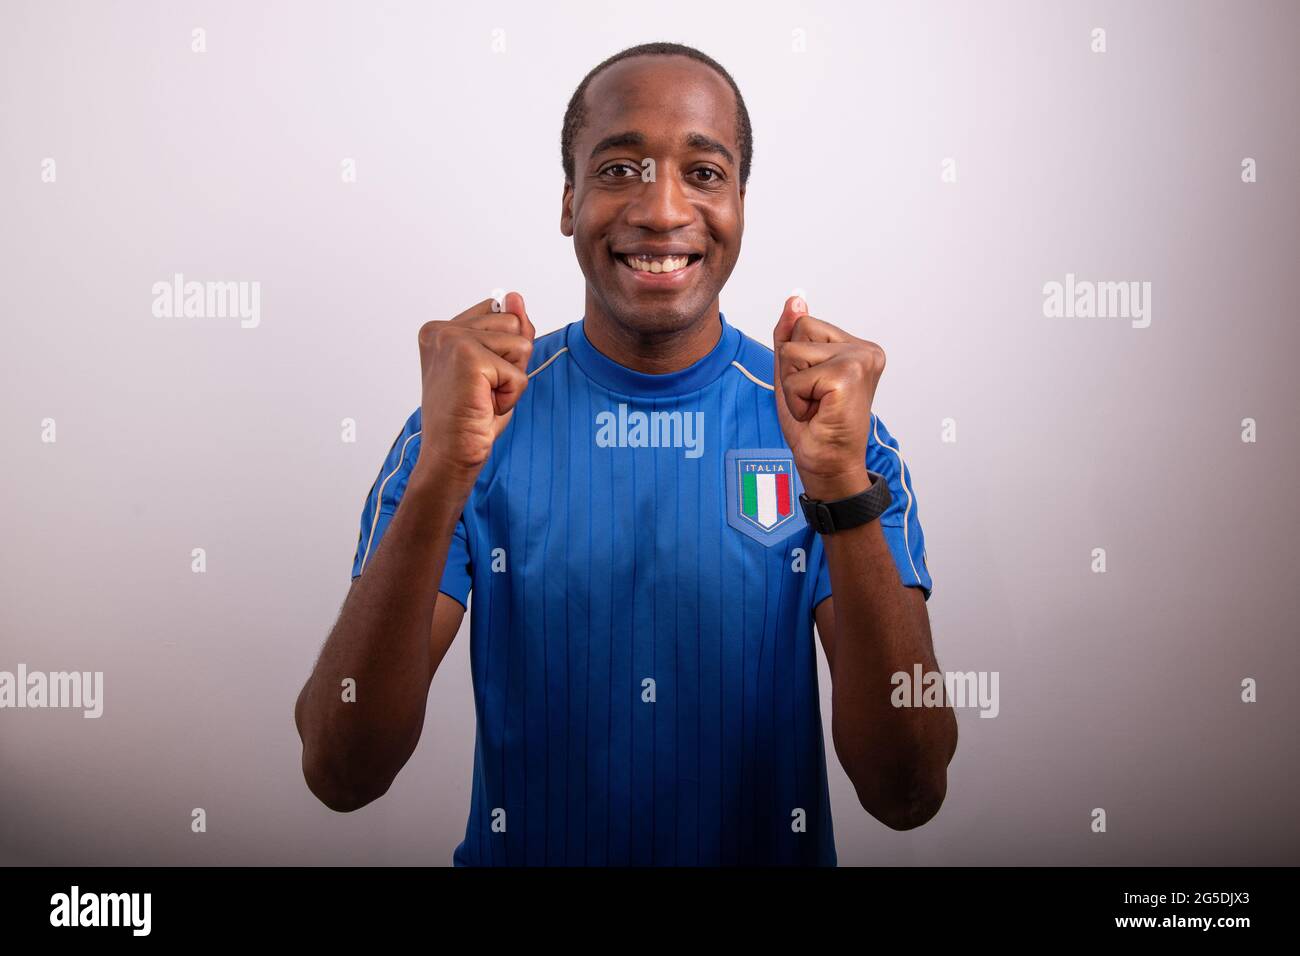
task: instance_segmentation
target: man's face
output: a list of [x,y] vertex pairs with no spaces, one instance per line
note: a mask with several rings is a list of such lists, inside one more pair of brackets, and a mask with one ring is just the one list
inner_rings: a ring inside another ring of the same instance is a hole
[[[703,64],[681,56],[638,56],[615,64],[598,75],[586,89],[587,120],[573,141],[574,183],[564,185],[561,232],[574,238],[575,253],[587,281],[587,310],[599,309],[614,322],[636,332],[672,332],[691,326],[713,307],[738,258],[742,238],[744,190],[740,186],[735,97],[725,80]],[[667,272],[643,271],[626,261],[638,254],[680,254],[689,265],[668,261]],[[642,181],[645,159],[654,160],[654,181]]]

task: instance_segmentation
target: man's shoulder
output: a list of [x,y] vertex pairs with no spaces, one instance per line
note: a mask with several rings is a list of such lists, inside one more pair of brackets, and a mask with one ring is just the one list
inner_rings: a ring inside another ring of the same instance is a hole
[[772,390],[774,379],[774,354],[771,348],[738,329],[740,333],[740,342],[736,356],[731,364],[732,368],[756,386]]
[[534,341],[527,368],[530,377],[552,364],[563,354],[567,352],[567,336],[569,325],[565,325],[548,333],[536,335]]

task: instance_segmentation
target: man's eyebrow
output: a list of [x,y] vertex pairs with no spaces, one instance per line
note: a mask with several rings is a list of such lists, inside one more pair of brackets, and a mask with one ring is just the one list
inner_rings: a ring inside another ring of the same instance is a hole
[[690,132],[684,138],[685,145],[692,149],[701,150],[718,154],[725,158],[729,164],[735,165],[734,155],[721,143],[709,137],[697,132]]
[[643,146],[645,142],[644,134],[634,131],[625,131],[607,136],[598,142],[591,151],[590,158],[593,158],[599,154],[608,150],[625,146]]
[[[607,136],[596,143],[591,152],[590,158],[594,158],[598,155],[608,150],[628,146],[644,146],[646,141],[645,136],[638,131],[624,131]],[[683,142],[689,149],[706,151],[720,155],[730,164],[735,165],[735,158],[731,151],[720,142],[699,132],[691,132],[684,135]]]

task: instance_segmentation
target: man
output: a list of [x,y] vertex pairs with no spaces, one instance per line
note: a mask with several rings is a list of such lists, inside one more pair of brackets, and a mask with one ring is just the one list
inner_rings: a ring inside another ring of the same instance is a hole
[[891,674],[936,670],[926,608],[931,586],[914,489],[895,440],[870,409],[884,353],[787,299],[769,350],[728,323],[717,298],[739,256],[752,138],[745,104],[727,71],[696,49],[650,43],[611,57],[592,71],[574,93],[564,124],[561,232],[570,237],[587,282],[584,318],[538,338],[518,292],[420,328],[423,398],[392,447],[365,502],[349,597],[296,706],[307,785],[330,808],[352,811],[384,794],[417,745],[432,677],[457,632],[473,591],[470,653],[477,722],[471,808],[454,864],[835,864],[813,636],[814,618],[832,674],[832,741],[866,811],[896,830],[919,826],[938,811],[957,729],[950,707],[895,708]]

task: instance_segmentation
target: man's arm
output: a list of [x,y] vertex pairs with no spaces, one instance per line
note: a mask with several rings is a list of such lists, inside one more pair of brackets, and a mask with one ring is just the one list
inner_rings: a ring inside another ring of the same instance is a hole
[[[295,720],[303,745],[303,771],[309,789],[330,808],[342,812],[358,809],[383,795],[414,751],[422,731],[429,688],[437,668],[460,627],[465,609],[454,599],[435,590],[429,582],[440,581],[461,507],[459,496],[446,494],[446,485],[414,473],[385,534],[361,576],[353,581],[338,619],[295,705]],[[343,680],[355,680],[355,702],[344,701]]]
[[[946,793],[946,768],[956,748],[957,727],[952,708],[894,708],[891,702],[891,676],[898,671],[911,675],[914,664],[936,671],[924,595],[903,585],[879,519],[823,536],[829,590],[840,598],[833,607],[828,597],[813,610],[832,674],[832,734],[836,752],[867,811],[893,829],[910,829],[935,815]],[[831,502],[866,491],[872,483],[866,464],[873,423],[872,403],[887,360],[883,348],[809,314],[801,296],[790,296],[774,330],[774,393],[780,425],[809,498]]]
[[[502,303],[487,298],[448,321],[435,320],[422,325],[418,336],[422,377],[420,419],[406,442],[420,438],[416,456],[384,534],[369,561],[359,556],[357,574],[340,615],[297,702],[294,718],[303,742],[303,771],[310,790],[335,811],[355,810],[384,794],[419,742],[432,677],[459,628],[464,608],[438,591],[456,527],[482,469],[528,383],[527,368],[535,334],[519,292],[509,292]],[[405,441],[395,469],[379,482],[372,507],[380,509],[386,484],[407,461]],[[343,681],[355,680],[355,701],[343,699]]]
[[[911,675],[917,662],[925,672],[937,671],[926,604],[921,589],[903,585],[878,519],[856,527],[823,536],[832,594],[813,610],[832,676],[832,737],[835,750],[865,809],[892,829],[904,830],[919,826],[936,814],[946,794],[946,769],[956,749],[957,723],[952,707],[893,707],[891,676],[899,671]],[[871,485],[864,471],[861,490]]]

